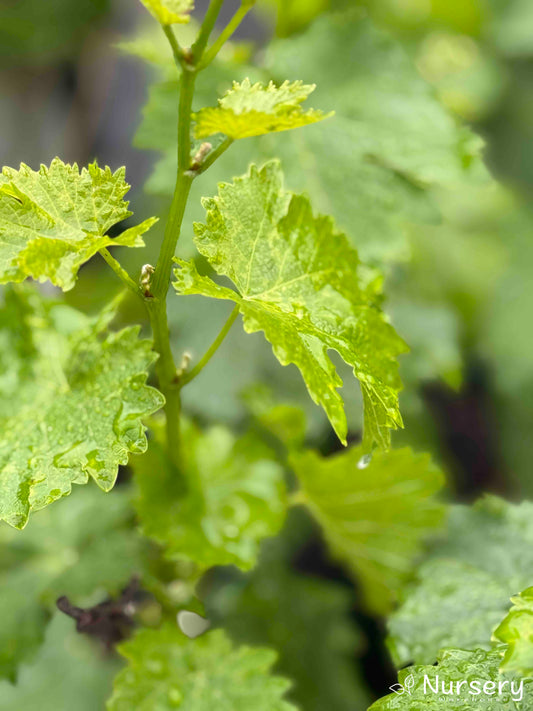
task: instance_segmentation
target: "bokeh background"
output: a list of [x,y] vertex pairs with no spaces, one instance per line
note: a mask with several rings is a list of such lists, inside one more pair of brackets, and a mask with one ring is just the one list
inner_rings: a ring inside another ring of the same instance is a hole
[[[460,190],[434,191],[441,217],[426,223],[404,219],[409,253],[383,264],[388,312],[413,351],[401,361],[405,390],[400,401],[407,426],[393,441],[428,451],[444,467],[454,499],[470,502],[487,490],[514,500],[532,497],[531,440],[533,425],[533,211],[533,2],[524,0],[267,0],[258,3],[235,37],[235,55],[262,61],[267,43],[274,37],[299,37],[318,15],[356,7],[397,38],[425,81],[429,82],[442,103],[484,139],[486,163],[494,179]],[[117,46],[149,31],[150,17],[136,0],[2,0],[0,7],[0,149],[2,165],[48,163],[54,156],[84,164],[95,159],[114,168],[126,164],[133,208],[138,219],[165,212],[169,198],[158,184],[158,151],[141,148],[150,144],[141,126],[142,109],[158,71]],[[296,652],[284,641],[289,672],[298,677],[316,663],[317,674],[337,680],[329,688],[309,691],[308,709],[348,710],[385,690],[394,677],[383,641],[383,622],[357,606],[357,590],[326,554],[320,536],[302,513],[296,513],[284,541],[274,543],[264,556],[280,569],[278,577],[259,571],[249,592],[248,618],[235,613],[234,627],[270,624],[264,611],[253,618],[254,600],[270,600],[291,619],[291,603],[308,605],[301,628],[291,632]],[[270,398],[295,402],[307,412],[309,441],[327,454],[338,447],[321,413],[311,404],[296,371],[280,368],[259,335],[246,336],[234,328],[213,364],[185,392],[185,407],[201,421],[241,425],[252,404]],[[193,297],[187,306],[171,304],[172,339],[176,352],[202,353],[224,317],[224,308]],[[85,311],[94,311],[121,287],[110,273],[95,259],[81,271],[79,287],[67,295],[69,302]],[[360,403],[356,387],[346,385],[352,442],[358,440]],[[332,638],[345,656],[343,668],[328,669],[328,655],[316,657],[312,649],[329,647]],[[124,322],[144,320],[135,303],[125,302],[121,315]],[[131,251],[123,257],[133,272],[148,258]],[[336,610],[347,609],[362,633],[346,628]],[[250,154],[242,154],[224,168],[243,172]],[[315,646],[299,659],[298,640],[315,639]],[[165,52],[164,38],[153,32],[155,53]],[[162,233],[155,230],[149,251],[154,256]],[[229,599],[220,598],[228,611],[232,609],[231,586],[227,585]],[[229,16],[238,3],[227,0],[223,15]],[[294,573],[315,576],[312,588]],[[358,675],[365,678],[365,692],[353,681]],[[197,15],[205,10],[206,2],[197,1]],[[379,256],[368,250],[369,260],[380,262]],[[227,86],[221,82],[211,100]]]

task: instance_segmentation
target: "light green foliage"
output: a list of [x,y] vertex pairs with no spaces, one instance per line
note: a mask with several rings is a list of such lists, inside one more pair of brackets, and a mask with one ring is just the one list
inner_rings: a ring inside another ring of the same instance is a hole
[[[109,684],[100,646],[74,634],[73,620],[49,616],[59,594],[84,607],[116,593],[135,572],[144,572],[142,585],[158,599],[138,616],[148,626],[120,647],[128,665],[117,677],[108,711],[296,711],[361,711],[369,703],[358,658],[363,640],[354,624],[354,612],[375,635],[366,662],[381,652],[379,630],[370,616],[386,614],[403,599],[391,622],[391,648],[396,662],[433,662],[443,644],[438,667],[415,667],[402,673],[402,692],[375,703],[374,710],[477,709],[477,698],[453,705],[448,697],[428,698],[421,690],[423,676],[442,680],[501,679],[502,668],[532,673],[533,587],[508,604],[508,595],[533,583],[533,504],[514,507],[492,498],[472,509],[454,508],[448,538],[439,539],[415,583],[415,568],[439,530],[446,509],[437,496],[444,479],[428,456],[390,447],[390,430],[400,427],[398,357],[406,348],[383,311],[382,276],[373,266],[382,262],[396,301],[393,313],[413,339],[416,353],[406,371],[414,402],[424,381],[441,377],[458,387],[462,354],[483,353],[478,331],[484,318],[499,326],[490,305],[480,317],[480,296],[499,291],[491,277],[508,269],[499,226],[490,225],[488,242],[465,203],[488,202],[471,189],[487,177],[479,157],[481,142],[446,112],[435,97],[447,88],[429,71],[439,52],[476,54],[484,32],[476,24],[479,40],[432,31],[440,14],[455,32],[475,31],[449,21],[461,0],[308,0],[279,1],[278,32],[300,34],[262,50],[214,41],[228,6],[213,0],[197,42],[191,0],[140,0],[157,21],[158,47],[134,42],[128,49],[156,63],[167,81],[154,87],[137,144],[164,153],[150,187],[173,198],[160,256],[151,244],[142,261],[157,264],[153,297],[147,287],[122,305],[125,323],[140,318],[143,296],[155,342],[139,341],[137,328],[109,333],[113,306],[91,319],[19,285],[6,291],[0,322],[0,516],[23,529],[31,509],[41,509],[22,532],[0,526],[0,673],[19,683],[0,682],[0,710],[102,709]],[[116,245],[139,246],[153,219],[118,234],[117,225],[129,217],[124,171],[66,165],[57,159],[38,171],[5,169],[0,177],[0,282],[48,281],[66,291],[74,286],[80,267],[100,250]],[[274,404],[279,393],[299,386],[307,402],[321,404],[342,444],[360,431],[364,403],[363,444],[328,458],[302,448],[306,435],[326,454],[337,440],[319,439],[296,408]],[[224,398],[272,375],[274,398],[248,388],[249,429],[238,438],[220,426],[201,428],[181,415],[219,412],[243,426],[242,413]],[[244,330],[221,346],[228,363],[195,380],[228,301],[243,316]],[[412,222],[437,222],[448,191],[457,197],[458,219],[421,237],[436,258],[418,259]],[[179,608],[199,609],[205,599],[210,626],[225,626],[191,641],[168,618]],[[507,358],[503,379],[526,413],[530,374],[523,357]],[[172,314],[165,314],[170,262],[181,232],[180,255],[190,257],[193,216],[200,259],[178,262],[175,287],[189,299],[170,299]],[[409,31],[408,51],[362,16],[411,16],[413,9],[429,19],[392,23]],[[142,420],[164,404],[163,395],[145,385],[155,348],[161,355],[156,374],[168,401],[164,419],[153,418],[149,453]],[[124,486],[102,501],[131,453],[146,453],[134,462],[136,520]],[[277,156],[284,162],[289,185],[311,197],[285,191],[277,160],[220,186],[218,196],[205,199],[206,219],[198,197],[216,194],[215,183],[243,173],[251,161]],[[354,576],[353,587],[295,572],[313,569],[330,577],[328,552]],[[468,7],[491,4],[507,17],[530,16],[523,0],[467,0]],[[513,20],[516,53],[528,54],[527,22]],[[276,538],[288,508],[285,478],[296,489],[289,498],[296,527]],[[518,711],[510,695],[487,699],[489,711]],[[76,487],[70,506],[46,506],[92,476],[100,486]],[[516,250],[525,275],[515,287],[522,301],[527,265],[525,245]],[[112,262],[117,275],[135,292],[133,277]],[[302,108],[317,81],[317,109]],[[512,292],[497,310],[506,325]],[[188,164],[205,138],[203,161]],[[504,79],[484,100],[492,108]],[[102,301],[107,287],[99,283],[91,298]],[[168,25],[182,23],[175,46]],[[517,440],[527,428],[526,416],[516,426]],[[502,354],[510,344],[529,344],[501,337]],[[237,20],[255,3],[242,0]],[[110,672],[120,663],[110,654],[105,666]],[[165,55],[160,24],[171,41]],[[523,711],[533,704],[531,681]],[[245,64],[256,55],[261,65],[254,69]],[[276,133],[303,126],[289,138]],[[139,537],[136,524],[158,546]],[[416,46],[426,29],[434,36]],[[350,419],[345,402],[360,413]],[[394,263],[410,258],[413,269]],[[233,20],[222,38],[235,32]]]
[[268,151],[281,157],[290,188],[308,192],[316,208],[333,215],[340,226],[347,231],[364,259],[395,260],[408,256],[405,228],[407,222],[435,220],[436,215],[427,191],[434,186],[453,187],[483,177],[484,171],[479,159],[481,141],[454,120],[437,101],[431,87],[424,82],[399,43],[354,12],[318,18],[305,33],[272,43],[267,54],[266,67],[274,79],[295,76],[318,85],[313,101],[317,108],[335,111],[335,118],[295,134],[290,141],[268,141]]
[[145,630],[138,632],[132,640],[122,645],[120,650],[129,662],[128,667],[116,677],[113,696],[108,703],[108,711],[130,711],[134,708],[138,711],[170,711],[178,707],[182,711],[233,711],[239,709],[250,711],[296,711],[295,707],[282,699],[290,685],[289,681],[269,674],[276,656],[272,650],[243,647],[235,649],[221,630],[211,631],[193,641],[184,636],[175,624],[168,624],[158,630]]
[[[155,55],[153,48],[148,60],[157,67],[157,80],[149,88],[148,100],[143,109],[143,116],[134,140],[135,147],[145,150],[155,150],[162,155],[146,185],[147,192],[171,196],[177,165],[175,118],[178,107],[180,84],[171,55]],[[191,224],[204,218],[200,198],[216,192],[218,183],[245,172],[250,161],[257,157],[257,138],[236,143],[209,168],[192,186],[183,223],[183,233],[180,239],[180,253],[189,256],[195,252],[191,239],[192,233]],[[213,106],[224,91],[230,89],[233,81],[244,81],[249,77],[252,82],[263,80],[265,75],[259,69],[230,58],[225,61],[216,59],[210,67],[197,78],[193,109],[199,109],[205,106]],[[123,48],[127,53],[146,59],[145,43],[142,36]],[[278,140],[290,140],[290,135],[282,134]],[[291,136],[298,134],[294,131]]]
[[282,536],[263,542],[258,566],[247,575],[220,571],[220,582],[211,583],[206,595],[199,591],[208,615],[215,625],[222,625],[235,642],[253,645],[266,645],[280,653],[275,670],[295,682],[288,697],[306,711],[352,711],[368,708],[368,694],[354,664],[354,658],[365,645],[350,615],[356,593],[347,586],[308,575],[296,574],[292,569],[292,558],[309,534],[309,527],[301,509],[293,509]]
[[[281,368],[269,344],[260,333],[248,334],[236,323],[209,364],[182,392],[183,411],[204,421],[238,428],[248,413],[243,394],[259,382],[266,382],[271,386],[277,401],[289,401],[298,405],[305,413],[309,426],[308,435],[312,437],[330,430],[326,415],[322,409],[317,407],[309,397],[304,381],[295,373],[293,368]],[[209,299],[199,296],[192,296],[174,301],[169,316],[172,342],[177,351],[185,344],[193,356],[193,363],[210,345],[214,335],[220,329],[230,312],[229,305],[226,301]],[[352,376],[349,367],[343,364],[346,372],[346,383],[343,391],[349,426],[353,431],[360,431],[362,423],[362,400],[357,382]]]
[[169,25],[177,23],[187,23],[190,19],[190,14],[194,8],[194,4],[193,0],[140,0],[144,5],[156,20],[157,20],[163,25]]
[[274,459],[274,452],[256,435],[249,433],[237,439],[224,427],[214,427],[204,432],[191,423],[183,423],[183,437],[188,446],[183,453],[182,468],[179,473],[173,470],[166,456],[164,447],[154,440],[147,454],[135,462],[136,479],[139,490],[137,510],[145,533],[163,545],[169,557],[191,560],[202,570],[211,566],[234,564],[245,569],[252,567],[256,561],[259,540],[277,533],[284,519],[286,504],[286,495],[282,468]]
[[[335,116],[329,120],[285,136],[272,135],[234,145],[193,188],[184,225],[197,218],[199,195],[210,194],[217,182],[242,173],[252,159],[280,156],[290,188],[307,191],[316,209],[332,215],[349,236],[363,258],[382,262],[407,258],[409,254],[406,232],[407,222],[438,221],[438,213],[428,189],[433,186],[454,187],[463,182],[474,182],[485,172],[479,159],[481,142],[446,113],[399,44],[389,36],[350,13],[318,18],[306,33],[272,43],[262,71],[233,61],[218,61],[200,78],[195,106],[210,105],[234,78],[243,81],[248,75],[255,81],[282,83],[288,77],[302,77],[306,84],[317,84],[313,103],[325,111],[335,110]],[[153,86],[135,142],[139,147],[164,153],[147,185],[151,192],[171,194],[175,175],[176,145],[174,122],[178,98],[178,85],[176,81]]]
[[5,167],[0,177],[0,283],[21,282],[29,276],[41,282],[48,280],[67,291],[74,286],[78,269],[102,248],[114,245],[140,247],[144,245],[142,235],[156,222],[153,218],[125,231],[115,239],[106,234],[111,227],[131,215],[124,197],[130,186],[124,180],[125,170],[121,168],[113,174],[109,168],[101,169],[94,163],[79,171],[78,166],[65,164],[56,157],[49,167],[43,166],[37,172],[22,164],[19,171]]
[[252,166],[247,176],[220,186],[218,197],[203,201],[207,211],[207,225],[195,225],[197,247],[219,274],[229,277],[237,288],[235,292],[199,275],[193,263],[178,261],[175,286],[179,293],[196,294],[236,301],[244,318],[244,329],[250,333],[262,330],[282,365],[295,364],[301,372],[313,400],[324,408],[340,440],[346,442],[346,420],[341,396],[336,389],[342,382],[327,354],[328,349],[336,350],[352,368],[360,383],[365,405],[364,445],[368,450],[375,441],[380,447],[387,448],[390,440],[389,429],[401,426],[397,395],[400,385],[395,357],[406,347],[385,319],[381,308],[381,278],[361,264],[355,251],[349,247],[346,236],[336,231],[331,218],[313,215],[308,199],[283,191],[281,171],[277,162],[270,162],[260,170]]
[[[141,571],[141,541],[131,527],[132,514],[128,492],[121,487],[109,497],[95,487],[82,487],[75,492],[67,505],[49,507],[33,516],[30,523],[21,533],[3,524],[0,528],[0,609],[2,613],[2,624],[0,628],[0,676],[14,677],[19,663],[29,658],[41,642],[49,616],[58,596],[67,595],[78,605],[96,603],[110,594],[116,593],[127,584],[132,575]],[[3,689],[0,693],[0,710],[2,706]]]
[[458,126],[433,97],[431,88],[417,76],[416,70],[402,48],[385,33],[374,28],[368,20],[360,19],[358,12],[321,18],[314,23],[306,35],[276,42],[271,46],[268,64],[270,70],[277,74],[288,63],[294,73],[300,67],[302,79],[314,74],[321,105],[328,100],[344,119],[355,124],[361,151],[422,185],[457,185],[475,165],[481,141],[469,131]]
[[[235,326],[207,369],[184,389],[182,394],[184,411],[208,421],[236,425],[246,415],[240,396],[241,390],[259,381],[269,381],[280,399],[288,397],[304,409],[313,432],[323,429],[327,422],[323,414],[310,400],[304,383],[293,375],[292,369],[280,369],[269,345],[260,334],[250,336]],[[176,80],[152,85],[149,98],[135,142],[138,147],[165,151],[165,157],[158,163],[146,189],[152,192],[164,194],[171,189],[172,176],[175,172],[176,150],[175,122],[178,100],[178,84]],[[205,213],[201,204],[202,196],[216,194],[219,182],[244,173],[257,150],[257,138],[236,143],[193,183],[185,215],[179,249],[180,255],[189,257],[196,253],[192,240],[192,222],[204,220]],[[176,302],[169,301],[169,319],[173,346],[179,351],[186,342],[189,351],[195,356],[204,352],[211,342],[211,334],[220,328],[227,314],[227,304],[197,297],[190,297]],[[226,86],[231,85],[231,79],[251,72],[250,68],[229,62],[222,64],[217,62],[198,77],[195,106],[209,105]],[[355,429],[361,427],[360,397],[354,380],[350,393],[345,395],[349,423]],[[134,45],[137,52],[144,50],[145,42],[140,47]],[[290,135],[281,136],[279,140],[292,140]]]
[[434,497],[444,483],[442,474],[427,455],[416,455],[408,448],[374,454],[369,462],[362,447],[353,447],[344,452],[325,459],[312,451],[291,454],[290,461],[301,485],[300,501],[305,504],[322,527],[333,554],[346,563],[355,575],[362,588],[366,604],[371,609],[382,614],[389,611],[402,586],[411,575],[426,538],[435,533],[442,523],[444,508]]
[[389,620],[389,645],[395,662],[399,667],[411,661],[418,663],[433,663],[440,648],[453,646],[465,648],[490,647],[491,633],[507,611],[510,597],[533,581],[533,504],[512,505],[492,496],[479,500],[473,507],[456,506],[451,510],[447,538],[436,545],[427,560],[418,571],[418,581],[406,590],[402,604]]
[[[509,677],[503,677],[499,674],[500,654],[497,650],[487,651],[482,650],[446,649],[440,653],[437,666],[413,666],[399,672],[399,683],[410,692],[390,694],[375,702],[368,711],[444,711],[452,707],[460,711],[475,711],[481,707],[489,711],[525,711],[530,708],[533,700],[533,682],[524,681],[523,692],[523,699],[520,700],[519,686],[522,679]],[[496,685],[489,688],[493,693],[470,693],[469,682],[480,681],[482,689],[485,682],[492,682]],[[427,685],[424,693],[424,680],[426,676],[433,688],[438,684],[440,692],[442,682],[447,692],[453,686],[454,694],[433,694]],[[456,691],[458,682],[464,682],[457,695]],[[501,695],[497,687],[500,682],[504,683]],[[511,694],[511,681],[517,693]]]
[[146,371],[154,360],[150,341],[138,339],[138,328],[129,328],[103,337],[99,336],[110,315],[89,321],[71,309],[44,301],[35,292],[17,291],[7,295],[7,305],[0,313],[2,361],[10,364],[0,378],[0,471],[3,495],[0,500],[0,518],[21,529],[25,524],[31,509],[37,510],[70,493],[72,483],[85,484],[91,476],[103,490],[109,491],[115,483],[119,464],[127,464],[129,452],[143,452],[147,445],[141,418],[160,408],[164,401],[160,392],[145,385]]
[[507,649],[501,667],[502,671],[516,672],[524,676],[533,677],[533,587],[530,587],[518,595],[511,598],[514,605],[508,614],[494,632],[494,638],[507,644]]
[[54,711],[72,709],[79,711],[95,711],[105,708],[105,702],[111,692],[113,676],[121,666],[116,659],[105,653],[102,646],[75,631],[73,620],[57,612],[46,630],[45,640],[34,660],[22,666],[17,683],[13,685],[5,681],[0,681],[0,711]]
[[320,111],[310,110],[304,111],[301,105],[314,89],[315,85],[305,85],[300,81],[292,82],[286,81],[278,87],[272,81],[266,86],[259,83],[252,84],[248,78],[241,83],[234,82],[232,87],[219,101],[218,107],[209,107],[201,109],[195,116],[195,134],[197,138],[207,137],[220,132],[234,139],[244,138],[292,129],[314,123],[330,116]]

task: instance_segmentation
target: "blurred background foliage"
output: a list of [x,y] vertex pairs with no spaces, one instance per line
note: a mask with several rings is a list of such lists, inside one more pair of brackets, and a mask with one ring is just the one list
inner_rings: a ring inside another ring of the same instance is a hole
[[[365,70],[334,57],[309,77],[298,74],[317,55],[336,52],[330,33],[316,29],[345,10],[365,16],[396,38],[422,78],[451,113],[485,139],[485,159],[491,174],[458,187],[454,184],[417,185],[394,173],[395,193],[384,180],[379,193],[363,195],[370,173],[358,173],[357,154],[352,146],[324,144],[329,126],[306,129],[308,137],[333,155],[324,179],[338,199],[331,210],[367,258],[384,270],[387,311],[412,350],[401,362],[405,389],[400,400],[406,428],[394,436],[394,444],[427,451],[443,466],[455,498],[469,503],[485,490],[516,500],[533,496],[530,447],[533,424],[533,338],[530,326],[533,309],[533,214],[529,203],[533,187],[533,4],[528,0],[261,0],[217,65],[200,83],[198,104],[212,104],[233,78],[301,78],[318,82],[315,105],[347,112],[356,108]],[[2,0],[0,7],[0,142],[3,165],[48,163],[55,155],[84,164],[96,157],[101,164],[126,165],[133,209],[138,220],[167,210],[174,130],[167,118],[176,101],[176,82],[163,36],[155,31],[139,2],[125,0]],[[354,711],[387,688],[393,672],[384,644],[384,623],[360,605],[358,591],[342,569],[329,560],[319,533],[304,513],[293,511],[281,537],[264,545],[259,567],[247,576],[226,568],[211,573],[204,582],[204,600],[211,619],[223,622],[234,637],[248,643],[273,645],[281,653],[278,669],[296,681],[293,698],[306,710]],[[311,403],[297,373],[279,366],[259,333],[248,337],[236,326],[207,370],[184,391],[185,409],[203,423],[227,423],[239,429],[264,399],[293,402],[307,413],[307,441],[327,455],[338,446],[321,412]],[[66,619],[52,618],[39,653],[21,670],[16,700],[7,681],[0,684],[0,708],[48,708],[47,696],[61,689],[63,707],[101,708],[116,660],[100,661],[88,652],[91,642],[72,635],[65,641]],[[203,217],[198,197],[215,192],[217,181],[245,171],[247,163],[280,153],[291,188],[310,190],[323,211],[329,199],[304,181],[306,165],[295,136],[246,141],[234,148],[196,186],[180,249],[190,253],[191,221]],[[174,351],[202,354],[223,321],[228,307],[196,297],[180,300],[172,296],[169,305]],[[92,312],[120,289],[113,274],[95,259],[81,271],[78,287],[66,296],[70,304]],[[57,679],[48,670],[62,665],[66,648],[69,655],[92,660],[91,675]],[[344,389],[352,441],[359,441],[361,398],[351,378]],[[147,253],[120,255],[133,272],[156,255],[161,229],[150,236]],[[146,322],[135,301],[126,298],[120,311],[123,322]],[[290,47],[306,47],[306,32],[314,33],[313,55],[305,58]],[[343,106],[328,104],[330,83],[341,88]],[[13,560],[2,560],[2,576],[8,576]],[[383,166],[365,167],[377,179]],[[224,12],[227,17],[238,3],[227,1]],[[11,591],[3,608],[13,605]],[[64,563],[46,564],[62,571]],[[197,2],[200,16],[207,2]]]

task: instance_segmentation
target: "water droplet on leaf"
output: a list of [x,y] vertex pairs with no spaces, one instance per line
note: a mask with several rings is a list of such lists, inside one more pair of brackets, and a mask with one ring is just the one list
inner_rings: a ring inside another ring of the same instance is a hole
[[357,468],[360,469],[365,469],[370,463],[372,459],[372,454],[367,453],[360,458],[357,464]]

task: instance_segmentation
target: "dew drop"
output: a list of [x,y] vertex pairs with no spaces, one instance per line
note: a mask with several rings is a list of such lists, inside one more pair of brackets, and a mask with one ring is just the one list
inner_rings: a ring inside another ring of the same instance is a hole
[[372,459],[372,454],[367,453],[360,458],[357,464],[357,468],[361,470],[367,468],[370,463]]

